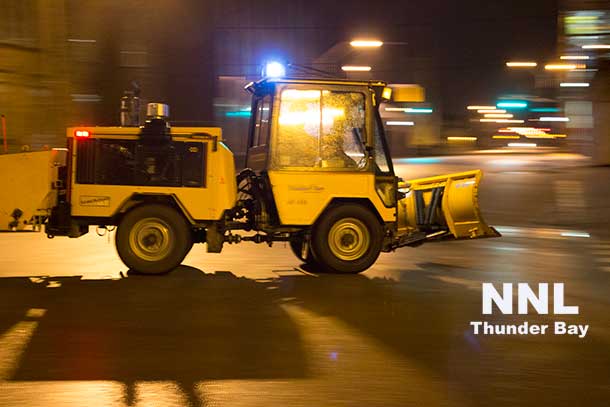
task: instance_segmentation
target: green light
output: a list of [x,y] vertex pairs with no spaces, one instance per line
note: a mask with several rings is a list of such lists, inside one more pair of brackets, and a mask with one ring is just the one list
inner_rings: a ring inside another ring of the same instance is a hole
[[251,116],[251,112],[249,111],[228,111],[230,112],[226,112],[225,115],[227,117],[249,117]]
[[429,114],[433,113],[433,109],[431,108],[405,108],[405,113],[425,114]]
[[561,112],[559,108],[551,107],[544,107],[542,108],[533,108],[529,110],[532,112],[551,113]]
[[498,102],[496,106],[499,108],[511,109],[520,109],[527,108],[528,104],[526,102],[516,101],[512,102],[506,101],[504,102]]

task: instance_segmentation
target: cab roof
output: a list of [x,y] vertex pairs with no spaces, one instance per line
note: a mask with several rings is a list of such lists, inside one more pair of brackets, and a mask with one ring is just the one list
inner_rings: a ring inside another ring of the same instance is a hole
[[264,92],[271,86],[278,84],[301,84],[324,85],[338,85],[363,86],[377,88],[384,88],[387,84],[382,81],[359,81],[336,78],[305,79],[303,78],[264,78],[258,81],[248,83],[244,88],[250,92],[257,94],[257,93]]

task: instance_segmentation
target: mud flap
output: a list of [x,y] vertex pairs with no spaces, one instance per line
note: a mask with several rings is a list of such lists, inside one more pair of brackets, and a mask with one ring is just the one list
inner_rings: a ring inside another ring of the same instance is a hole
[[399,201],[398,215],[399,223],[399,231],[401,235],[425,234],[425,240],[434,240],[442,238],[467,239],[501,236],[495,229],[487,225],[481,215],[478,202],[478,188],[483,173],[479,170],[412,180],[399,184],[399,189],[407,195]]

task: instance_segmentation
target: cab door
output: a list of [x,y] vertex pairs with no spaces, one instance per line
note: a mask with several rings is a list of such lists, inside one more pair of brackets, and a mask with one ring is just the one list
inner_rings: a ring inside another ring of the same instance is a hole
[[266,170],[268,165],[269,142],[270,136],[273,98],[271,94],[265,94],[267,95],[257,96],[253,99],[252,108],[253,115],[250,126],[246,162],[246,167],[258,171]]
[[312,225],[334,198],[371,201],[385,220],[387,211],[394,220],[395,208],[388,209],[375,192],[375,168],[371,153],[369,132],[373,108],[371,94],[367,86],[324,84],[291,83],[278,86],[276,93],[276,109],[272,134],[272,145],[269,154],[269,177],[281,225]]

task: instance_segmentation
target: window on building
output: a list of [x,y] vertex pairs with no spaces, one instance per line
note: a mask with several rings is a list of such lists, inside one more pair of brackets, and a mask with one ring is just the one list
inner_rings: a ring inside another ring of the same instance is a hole
[[33,0],[3,0],[0,12],[0,42],[6,42],[17,43],[21,45],[33,45],[34,40],[37,36],[37,27],[36,23],[38,14],[37,11],[37,2]]

